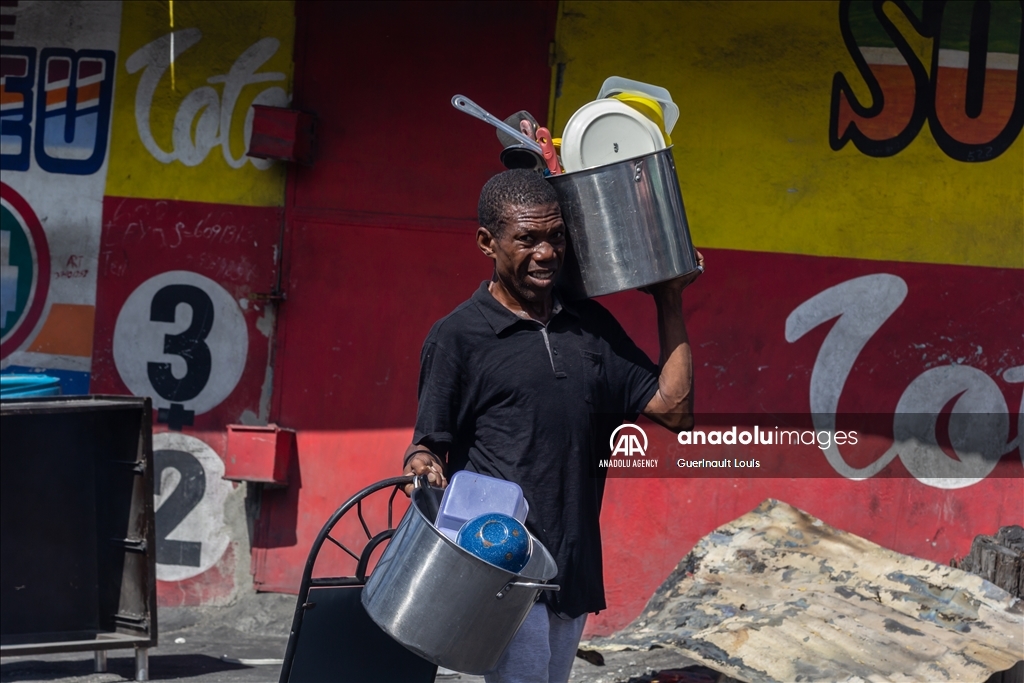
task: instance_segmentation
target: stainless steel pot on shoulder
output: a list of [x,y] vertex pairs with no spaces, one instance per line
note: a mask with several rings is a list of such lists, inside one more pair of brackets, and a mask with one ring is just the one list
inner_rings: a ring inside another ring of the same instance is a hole
[[410,506],[363,589],[362,602],[371,619],[387,633],[407,648],[435,664],[463,673],[480,674],[493,668],[543,590],[558,590],[558,586],[545,583],[556,575],[557,567],[549,551],[533,536],[531,560],[518,575],[485,562],[458,546],[433,526],[440,500],[440,489],[421,487],[413,490]]
[[594,297],[641,287],[672,279],[696,270],[697,266],[671,147],[647,155],[577,172],[552,176],[548,179],[558,194],[563,218],[568,230],[570,244],[559,287],[570,298]]

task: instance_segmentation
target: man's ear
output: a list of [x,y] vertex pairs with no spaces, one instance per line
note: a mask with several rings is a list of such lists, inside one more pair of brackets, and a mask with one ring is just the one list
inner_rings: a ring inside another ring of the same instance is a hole
[[484,255],[492,259],[496,258],[495,252],[496,246],[495,244],[496,240],[495,236],[485,227],[482,226],[477,229],[476,238],[477,246]]

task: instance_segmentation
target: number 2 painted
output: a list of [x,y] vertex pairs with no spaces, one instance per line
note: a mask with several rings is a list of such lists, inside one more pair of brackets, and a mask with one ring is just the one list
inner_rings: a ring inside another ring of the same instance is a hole
[[187,452],[175,450],[162,450],[154,452],[155,470],[155,494],[163,495],[162,486],[163,474],[166,469],[176,470],[181,478],[170,495],[156,511],[155,520],[157,539],[157,563],[164,564],[197,567],[201,565],[202,542],[171,540],[169,536],[202,500],[206,490],[206,475],[203,466],[195,456]]

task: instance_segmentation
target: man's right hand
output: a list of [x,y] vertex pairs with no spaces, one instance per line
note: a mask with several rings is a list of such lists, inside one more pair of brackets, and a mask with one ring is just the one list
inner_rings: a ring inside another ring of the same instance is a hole
[[[403,475],[426,475],[428,481],[431,485],[443,488],[447,486],[443,465],[438,457],[421,446],[414,446],[409,449],[414,452],[406,464]],[[404,488],[406,494],[410,495],[414,484],[408,484]]]

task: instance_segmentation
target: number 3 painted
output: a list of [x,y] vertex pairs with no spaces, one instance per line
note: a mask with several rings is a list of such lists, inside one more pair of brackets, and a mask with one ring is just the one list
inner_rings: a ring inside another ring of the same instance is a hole
[[199,395],[209,380],[212,364],[210,349],[204,341],[212,329],[214,320],[214,308],[212,300],[204,291],[192,285],[176,284],[166,286],[159,290],[152,299],[150,320],[154,322],[175,323],[177,304],[184,303],[191,307],[192,315],[190,326],[180,334],[164,334],[163,353],[179,356],[185,360],[188,372],[180,379],[174,377],[170,363],[148,362],[147,370],[150,383],[159,395],[173,402],[187,401]]
[[113,356],[118,372],[128,389],[135,395],[151,397],[158,412],[158,421],[168,423],[173,429],[192,423],[192,417],[210,411],[228,397],[238,384],[246,364],[249,332],[245,318],[238,304],[224,287],[209,278],[190,271],[167,271],[146,280],[129,295],[121,309],[114,329]]

